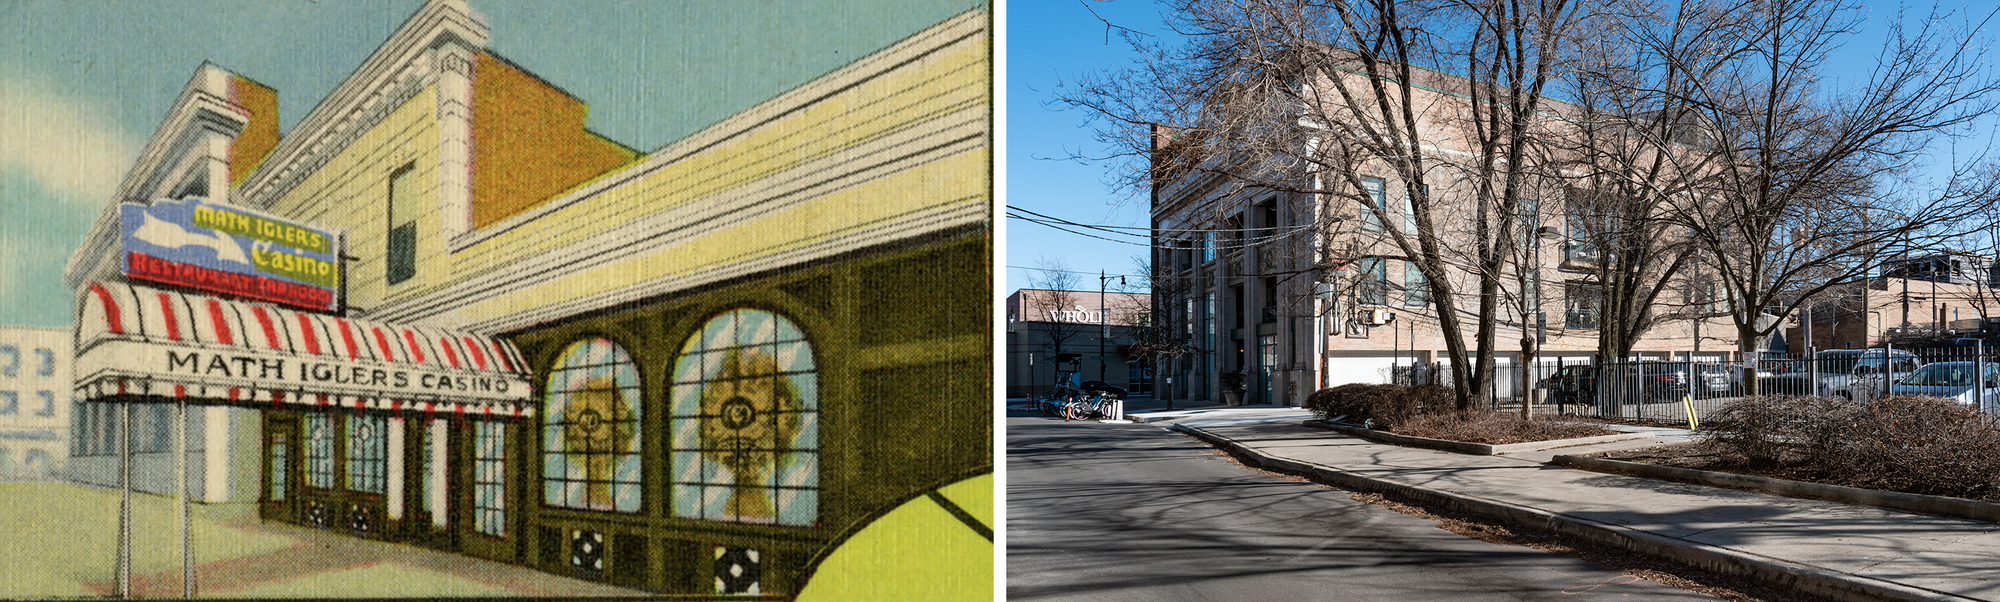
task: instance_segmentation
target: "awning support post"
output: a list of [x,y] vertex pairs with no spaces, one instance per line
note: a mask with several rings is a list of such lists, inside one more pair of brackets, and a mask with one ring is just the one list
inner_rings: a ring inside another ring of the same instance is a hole
[[190,433],[187,427],[188,413],[187,400],[183,397],[178,400],[175,445],[177,482],[181,527],[183,571],[182,598],[192,598],[194,594],[194,562],[192,550],[191,527],[191,510],[188,487],[187,439]]
[[131,480],[131,405],[121,402],[117,430],[118,434],[120,499],[119,530],[117,556],[117,593],[120,599],[132,599],[131,584],[132,485]]

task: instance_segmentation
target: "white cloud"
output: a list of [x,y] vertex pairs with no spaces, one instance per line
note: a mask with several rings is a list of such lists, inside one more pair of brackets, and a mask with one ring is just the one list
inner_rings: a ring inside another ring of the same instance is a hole
[[117,126],[112,118],[87,101],[62,94],[32,79],[0,73],[0,169],[23,171],[42,188],[66,202],[98,207],[108,203],[143,141]]
[[82,230],[109,202],[143,142],[143,138],[121,129],[99,103],[62,93],[44,82],[0,69],[0,218],[8,222],[0,225],[0,301],[6,304],[0,323],[45,322],[68,304],[59,275]]

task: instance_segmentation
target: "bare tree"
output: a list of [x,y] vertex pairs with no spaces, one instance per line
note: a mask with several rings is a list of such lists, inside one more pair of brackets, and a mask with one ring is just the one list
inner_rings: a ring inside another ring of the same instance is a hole
[[1857,31],[1861,6],[1841,0],[1696,0],[1668,8],[1659,18],[1625,20],[1623,33],[1633,44],[1639,77],[1600,77],[1605,94],[1643,96],[1665,78],[1679,78],[1669,91],[1678,97],[1655,122],[1692,124],[1703,132],[1693,139],[1657,138],[1650,142],[1677,163],[1663,182],[1662,210],[1697,248],[1702,269],[1720,283],[1745,361],[1745,383],[1754,395],[1753,360],[1782,319],[1835,285],[1862,275],[1883,259],[1908,249],[1930,247],[1961,233],[1965,221],[1994,199],[1995,170],[1981,158],[1954,163],[1945,182],[1926,185],[1914,177],[1938,141],[1994,110],[1995,80],[1986,73],[1985,45],[1975,35],[1991,14],[1980,17],[1969,31],[1950,31],[1944,15],[1934,13],[1912,25],[1898,22],[1868,80],[1846,90],[1822,88],[1829,52]]
[[[1521,270],[1522,201],[1538,192],[1538,152],[1545,88],[1567,58],[1562,45],[1586,19],[1581,2],[1496,0],[1429,1],[1365,0],[1359,2],[1180,0],[1171,4],[1170,20],[1191,41],[1170,49],[1143,39],[1135,42],[1145,57],[1138,66],[1082,79],[1057,91],[1059,102],[1090,112],[1113,153],[1082,159],[1134,159],[1122,182],[1137,191],[1174,179],[1214,200],[1206,210],[1208,223],[1220,224],[1251,190],[1311,200],[1316,254],[1309,263],[1324,278],[1358,259],[1404,259],[1421,271],[1447,349],[1460,407],[1473,407],[1490,391],[1505,281]],[[1390,195],[1368,172],[1392,175],[1401,195]],[[1408,199],[1403,208],[1390,207],[1390,196]]]
[[1080,285],[1080,278],[1063,259],[1043,256],[1036,260],[1036,269],[1029,275],[1029,287],[1040,291],[1023,297],[1023,321],[1040,322],[1043,335],[1041,345],[1046,351],[1057,374],[1061,373],[1060,362],[1067,342],[1093,329],[1078,321],[1064,321],[1063,312],[1077,307],[1079,300],[1075,291]]
[[[1124,308],[1128,314],[1146,316],[1128,326],[1135,355],[1151,365],[1154,382],[1154,398],[1168,401],[1168,409],[1172,409],[1172,390],[1160,379],[1164,375],[1176,372],[1172,368],[1201,353],[1201,347],[1197,343],[1198,309],[1195,305],[1200,287],[1194,278],[1181,275],[1171,254],[1175,249],[1156,249],[1161,259],[1154,261],[1142,256],[1133,256],[1132,261],[1137,273],[1150,275],[1144,282],[1132,282],[1121,288],[1121,292],[1132,293],[1147,292],[1145,307],[1132,306]],[[1121,296],[1128,303],[1140,303],[1139,297]],[[1155,272],[1153,265],[1165,266],[1164,270]]]
[[[1714,127],[1689,101],[1700,82],[1689,73],[1712,67],[1709,63],[1662,61],[1641,39],[1655,39],[1713,63],[1714,53],[1704,51],[1711,40],[1654,35],[1662,19],[1653,4],[1642,1],[1617,3],[1624,17],[1575,41],[1582,53],[1573,76],[1565,80],[1574,108],[1570,130],[1556,142],[1567,182],[1563,196],[1564,262],[1587,266],[1594,290],[1599,358],[1627,358],[1640,339],[1659,323],[1672,320],[1701,320],[1712,316],[1707,289],[1688,283],[1687,271],[1695,262],[1698,250],[1669,210],[1672,199],[1690,196],[1702,178],[1711,174],[1713,157],[1699,150],[1716,143]],[[1680,303],[1662,301],[1678,296]]]

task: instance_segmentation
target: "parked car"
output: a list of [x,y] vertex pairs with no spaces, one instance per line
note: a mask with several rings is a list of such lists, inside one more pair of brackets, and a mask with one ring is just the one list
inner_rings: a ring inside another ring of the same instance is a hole
[[[1912,394],[1934,396],[1957,400],[1961,403],[1985,407],[2000,400],[2000,365],[1988,363],[1983,366],[1984,379],[1975,379],[1974,374],[1980,371],[1980,365],[1974,362],[1940,362],[1926,365],[1894,382],[1891,386],[1891,394],[1900,395]],[[1974,387],[1983,380],[1983,394],[1976,396],[1984,398],[1975,403]]]
[[1816,363],[1801,359],[1791,361],[1776,374],[1768,378],[1759,377],[1760,392],[1766,394],[1797,395],[1811,395],[1815,393],[1813,386],[1815,372],[1817,376],[1818,394],[1853,399],[1863,399],[1871,393],[1879,393],[1883,388],[1881,376],[1886,369],[1892,379],[1899,378],[1917,370],[1924,363],[1908,350],[1891,350],[1875,349],[1837,349],[1818,352]]
[[[1698,378],[1696,383],[1697,391],[1707,396],[1720,396],[1733,395],[1740,391],[1741,371],[1740,366],[1729,364],[1707,363],[1699,363],[1695,365]],[[1759,371],[1759,378],[1768,377],[1770,373]]]
[[1590,365],[1565,367],[1537,382],[1538,387],[1550,390],[1550,403],[1566,403],[1593,404],[1600,392],[1621,397],[1625,403],[1659,403],[1679,400],[1689,392],[1688,364],[1679,362],[1630,362],[1604,366]]

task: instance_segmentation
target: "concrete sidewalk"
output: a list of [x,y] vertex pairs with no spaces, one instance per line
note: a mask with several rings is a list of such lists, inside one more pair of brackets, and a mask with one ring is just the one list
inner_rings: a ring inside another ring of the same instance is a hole
[[1837,600],[2000,600],[2000,524],[1640,478],[1575,470],[1543,464],[1555,453],[1576,454],[1662,442],[1617,443],[1524,454],[1475,456],[1375,443],[1286,421],[1209,420],[1190,416],[1169,426],[1247,454],[1264,466],[1305,472],[1334,485],[1368,491],[1391,491],[1474,513],[1540,526],[1675,559],[1722,572],[1750,575],[1773,584]]

